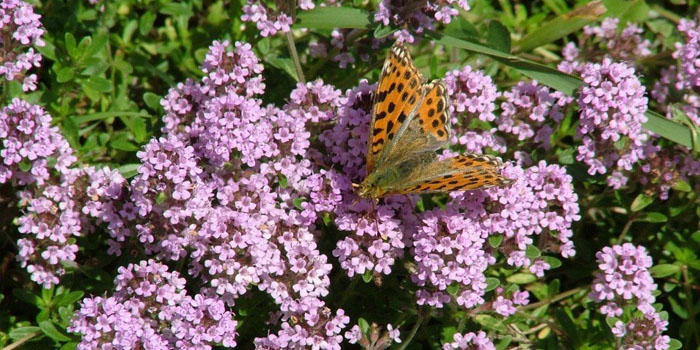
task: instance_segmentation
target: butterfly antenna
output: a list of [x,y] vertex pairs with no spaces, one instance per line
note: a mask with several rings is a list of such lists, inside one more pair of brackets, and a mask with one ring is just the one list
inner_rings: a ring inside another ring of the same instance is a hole
[[376,200],[372,200],[371,202],[372,204],[373,210],[375,214],[375,226],[377,233],[377,234],[381,236],[381,234],[379,230],[378,221],[378,212],[376,208]]

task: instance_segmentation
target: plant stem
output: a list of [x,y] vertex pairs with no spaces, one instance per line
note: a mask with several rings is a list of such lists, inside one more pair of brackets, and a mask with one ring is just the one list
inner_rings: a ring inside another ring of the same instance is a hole
[[39,331],[28,334],[22,338],[15,342],[10,344],[2,349],[3,350],[11,350],[20,346],[34,337],[40,334],[40,332],[37,332]]
[[543,300],[536,303],[531,304],[523,306],[518,308],[518,311],[523,311],[533,309],[559,301],[577,293],[589,287],[578,287],[573,289],[560,293],[552,298]]
[[356,276],[356,277],[352,279],[350,284],[346,289],[341,300],[339,304],[339,306],[343,306],[353,291],[360,278]]
[[690,323],[691,333],[694,334],[696,345],[700,344],[700,336],[698,333],[697,327],[695,319],[696,311],[694,305],[692,294],[693,292],[691,286],[690,288],[691,283],[687,271],[688,270],[687,265],[682,267],[682,273],[684,281],[684,285],[686,290],[686,306],[689,313],[688,318]]
[[297,73],[297,77],[300,82],[305,83],[305,78],[301,66],[297,51],[295,45],[293,35],[291,30],[285,34],[287,41],[287,45],[295,67]]
[[636,219],[637,215],[635,214],[631,214],[627,222],[626,223],[617,239],[615,244],[620,244],[624,238],[627,234],[632,224]]
[[419,310],[418,315],[418,317],[413,327],[410,332],[408,337],[407,337],[399,348],[398,350],[404,350],[410,343],[416,334],[421,325],[423,321],[424,317],[422,310]]

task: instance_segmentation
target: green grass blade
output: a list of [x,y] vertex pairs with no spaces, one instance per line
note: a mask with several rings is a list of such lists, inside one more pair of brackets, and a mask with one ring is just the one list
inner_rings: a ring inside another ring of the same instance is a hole
[[337,28],[369,29],[375,25],[371,17],[370,13],[363,10],[347,7],[336,7],[331,6],[327,7],[318,7],[309,11],[302,11],[297,14],[297,23],[292,27],[297,28],[324,29],[331,30]]

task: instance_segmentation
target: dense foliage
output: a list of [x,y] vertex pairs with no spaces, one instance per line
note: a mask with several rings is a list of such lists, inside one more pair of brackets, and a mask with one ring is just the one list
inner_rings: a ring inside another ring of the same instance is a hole
[[[700,24],[695,1],[549,1],[533,2],[470,0],[412,1],[82,0],[29,2],[0,0],[0,321],[0,348],[82,349],[657,349],[700,348],[700,158]],[[366,155],[373,96],[388,48],[403,41],[426,80],[443,79],[450,97],[451,146],[441,156],[482,152],[504,160],[503,176],[514,181],[508,186],[463,192],[388,196],[375,201],[358,197],[356,186],[366,175]]]

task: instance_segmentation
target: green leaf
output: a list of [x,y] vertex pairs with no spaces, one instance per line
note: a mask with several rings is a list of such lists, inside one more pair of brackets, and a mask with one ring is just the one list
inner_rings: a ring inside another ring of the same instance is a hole
[[120,134],[115,137],[109,143],[110,146],[115,149],[129,152],[133,152],[139,150],[139,147],[129,140],[126,134]]
[[161,8],[160,8],[159,12],[166,15],[191,17],[194,14],[189,3],[184,3],[170,2],[166,4]]
[[364,274],[363,272],[362,278],[365,283],[369,283],[372,281],[373,277],[372,271],[370,270],[366,270]]
[[39,322],[39,326],[44,334],[56,341],[65,342],[71,340],[71,338],[63,334],[56,328],[51,320],[47,320]]
[[672,350],[681,349],[683,345],[681,341],[677,340],[678,339],[671,338],[669,342],[669,346],[668,350]]
[[547,256],[545,256],[541,258],[549,265],[551,269],[555,269],[561,266],[562,264],[561,260],[555,257]]
[[60,349],[61,350],[74,350],[77,348],[78,342],[67,342],[69,343],[65,343]]
[[374,37],[377,38],[383,38],[392,34],[397,31],[396,27],[379,25],[375,28],[374,33]]
[[64,293],[57,297],[55,303],[59,306],[66,306],[71,305],[82,298],[85,292],[81,291],[72,291],[74,292]]
[[299,197],[292,200],[293,204],[298,210],[302,210],[302,203],[304,202],[304,198]]
[[508,54],[474,42],[463,40],[433,32],[429,32],[427,36],[438,43],[452,47],[457,47],[472,52],[486,55],[499,62],[505,65],[513,68],[545,85],[549,86],[568,95],[573,95],[576,90],[581,86],[582,81],[575,77],[561,72],[553,68],[513,55]]
[[75,38],[72,33],[68,32],[66,32],[64,36],[64,38],[65,48],[70,57],[75,57],[76,53],[77,43]]
[[299,28],[322,29],[332,30],[338,28],[370,29],[374,23],[369,12],[359,9],[347,7],[341,7],[329,6],[327,7],[317,7],[309,11],[303,11],[297,14],[297,21],[292,28]]
[[358,325],[363,335],[368,335],[370,330],[370,326],[369,324],[364,318],[360,317],[358,320]]
[[486,292],[493,290],[499,286],[500,285],[500,281],[498,278],[488,277],[486,279],[486,283],[487,285],[485,289],[485,293]]
[[641,217],[637,219],[637,221],[642,222],[658,223],[667,222],[668,220],[667,216],[661,213],[657,212],[648,212],[643,214]]
[[40,297],[28,291],[23,289],[16,288],[12,290],[12,295],[19,300],[38,307],[42,306],[42,301]]
[[446,291],[452,296],[456,296],[458,292],[459,294],[460,289],[460,285],[456,283],[451,283],[446,289]]
[[107,43],[109,38],[107,34],[103,32],[99,32],[92,36],[92,41],[89,46],[86,50],[84,54],[84,58],[91,58],[93,57],[103,50]]
[[672,186],[673,189],[676,190],[683,192],[690,192],[692,191],[692,187],[686,181],[682,180],[677,180]]
[[156,204],[161,204],[167,199],[167,195],[163,192],[159,192],[157,195],[155,200]]
[[584,26],[594,21],[604,13],[606,9],[602,5],[600,1],[593,1],[564,14],[560,15],[552,20],[537,26],[535,30],[519,40],[516,44],[515,52],[527,52],[533,49],[558,40],[578,31]]
[[474,25],[469,22],[465,19],[461,17],[456,17],[446,26],[443,32],[447,35],[453,37],[460,39],[473,41],[478,39],[479,34],[477,30]]
[[25,158],[20,161],[19,166],[20,170],[24,172],[29,172],[32,168],[32,163],[29,159]]
[[488,237],[489,245],[493,248],[498,248],[502,242],[504,238],[504,236],[502,235],[493,235]]
[[163,108],[160,104],[161,97],[158,95],[154,93],[150,92],[145,92],[143,95],[143,99],[145,104],[150,108],[154,110],[159,111]]
[[284,71],[296,81],[299,81],[296,70],[293,63],[292,59],[288,58],[279,57],[275,55],[270,55],[265,58],[266,62],[275,67]]
[[508,30],[504,25],[497,21],[491,21],[489,24],[488,39],[487,39],[490,47],[505,53],[510,53],[511,47],[511,41],[510,34]]
[[537,258],[541,256],[541,253],[539,249],[533,245],[528,245],[526,248],[526,256],[531,259],[533,259]]
[[110,112],[105,112],[88,114],[80,116],[75,116],[74,121],[79,124],[92,121],[101,120],[117,117],[124,116],[129,116],[150,117],[150,115],[145,113],[138,112],[120,111],[112,111]]
[[518,284],[526,284],[531,283],[537,280],[537,278],[534,274],[528,273],[517,273],[508,277],[506,280],[511,283]]
[[657,113],[650,110],[648,110],[645,114],[648,120],[643,126],[644,128],[657,134],[658,135],[684,146],[691,148],[693,147],[692,134],[691,130],[688,127],[665,118]]
[[45,45],[40,47],[38,46],[33,47],[40,53],[44,56],[54,61],[57,61],[57,57],[55,52],[56,48],[54,44],[49,40],[45,40]]
[[643,194],[639,194],[633,201],[631,205],[630,210],[634,212],[637,212],[643,209],[653,203],[653,197],[650,197]]
[[560,164],[569,165],[574,164],[574,157],[575,149],[573,148],[562,149],[558,154],[558,160]]
[[84,76],[89,76],[98,75],[104,73],[108,67],[108,65],[103,59],[96,57],[90,57],[83,61],[85,68],[79,73]]
[[484,314],[479,314],[473,318],[476,322],[489,329],[499,331],[505,331],[505,327],[503,322],[492,316]]
[[661,278],[669,276],[681,271],[681,268],[679,266],[671,264],[658,264],[649,269],[653,277],[657,278]]
[[611,328],[615,327],[615,324],[621,320],[615,317],[606,317],[606,319],[605,320],[607,325]]
[[34,326],[25,326],[27,327],[22,327],[16,328],[12,330],[8,334],[10,338],[14,340],[18,340],[30,335],[31,334],[39,335],[40,331],[41,333],[41,328]]
[[71,81],[74,77],[74,72],[72,68],[70,67],[61,67],[56,73],[57,77],[56,78],[59,83],[63,83]]
[[138,173],[138,167],[141,165],[138,163],[133,163],[131,164],[127,164],[123,165],[118,168],[117,169],[120,174],[124,177],[128,179],[134,176]]
[[92,76],[83,82],[87,85],[92,89],[103,93],[112,92],[112,85],[111,81],[101,77],[97,76]]
[[141,35],[145,35],[149,32],[150,32],[153,27],[156,18],[156,14],[152,11],[148,11],[142,15],[139,19],[139,32]]
[[150,136],[147,131],[145,122],[144,118],[138,117],[122,117],[121,120],[124,121],[127,126],[132,133],[136,142],[143,143],[147,141]]

